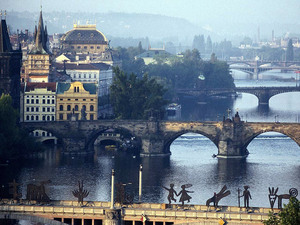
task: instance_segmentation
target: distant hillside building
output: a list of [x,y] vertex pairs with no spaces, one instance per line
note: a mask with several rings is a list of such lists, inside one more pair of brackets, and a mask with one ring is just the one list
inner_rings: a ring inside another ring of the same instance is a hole
[[57,83],[57,94],[56,115],[57,121],[74,120],[97,120],[97,114],[98,107],[97,109],[98,102],[97,87],[95,83],[88,83],[75,82],[71,83]]
[[47,28],[43,23],[42,11],[41,10],[40,14],[38,27],[35,27],[34,38],[34,46],[30,51],[27,56],[27,60],[25,63],[25,77],[24,81],[27,82],[48,82],[49,80],[50,68],[51,63],[50,60],[50,56],[51,54],[49,50],[47,45],[48,39]]
[[152,63],[156,63],[156,58],[160,57],[166,59],[172,56],[172,54],[166,51],[165,48],[153,48],[149,47],[148,50],[136,56],[135,55],[135,59],[139,59],[140,58],[144,60],[145,65],[151,64]]
[[22,50],[13,50],[11,45],[10,40],[8,33],[6,21],[5,19],[1,19],[0,30],[0,97],[3,93],[8,94],[12,97],[13,101],[13,105],[16,109],[20,109],[20,72],[22,56]]

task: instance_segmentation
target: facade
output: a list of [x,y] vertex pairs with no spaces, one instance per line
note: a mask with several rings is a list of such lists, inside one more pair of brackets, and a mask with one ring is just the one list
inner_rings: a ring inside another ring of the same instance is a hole
[[112,83],[113,75],[112,67],[104,63],[92,63],[88,64],[70,63],[60,64],[56,63],[54,65],[57,71],[62,73],[65,69],[65,71],[70,77],[72,81],[87,82],[92,82],[97,84],[98,94],[99,98],[100,97],[109,93],[109,87],[110,87]]
[[50,52],[47,47],[48,37],[46,25],[44,28],[42,13],[42,11],[41,10],[38,27],[39,28],[35,27],[34,39],[35,43],[34,46],[28,54],[27,56],[27,60],[25,62],[25,82],[48,82],[49,80],[50,68],[51,63],[50,62]]
[[61,39],[61,47],[64,52],[71,52],[76,54],[78,53],[87,54],[91,53],[92,54],[105,52],[108,48],[108,41],[107,39],[103,33],[96,29],[96,25],[82,25],[74,24],[74,26],[72,30],[67,32]]
[[56,117],[57,121],[74,120],[97,120],[98,100],[97,87],[95,83],[90,83],[75,82],[71,83],[57,83],[57,94],[56,113]]
[[23,98],[23,122],[56,121],[56,83],[44,83],[46,82],[39,83],[36,82],[32,83],[25,83],[24,87]]
[[12,48],[8,34],[6,20],[1,19],[0,30],[0,97],[2,93],[9,94],[13,100],[13,104],[14,108],[19,109],[20,107],[20,72],[22,56],[22,51],[18,50],[14,51]]

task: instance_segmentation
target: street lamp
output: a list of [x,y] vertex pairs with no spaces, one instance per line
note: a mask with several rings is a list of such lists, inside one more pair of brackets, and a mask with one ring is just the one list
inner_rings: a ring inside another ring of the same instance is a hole
[[142,164],[140,164],[139,173],[139,202],[141,202],[142,192]]

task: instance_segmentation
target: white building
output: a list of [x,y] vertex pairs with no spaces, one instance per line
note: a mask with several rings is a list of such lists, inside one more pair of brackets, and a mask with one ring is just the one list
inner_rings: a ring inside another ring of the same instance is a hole
[[45,121],[54,121],[56,120],[55,116],[56,112],[56,83],[46,83],[25,83],[24,90],[22,95],[23,99],[23,114],[22,112],[24,122]]

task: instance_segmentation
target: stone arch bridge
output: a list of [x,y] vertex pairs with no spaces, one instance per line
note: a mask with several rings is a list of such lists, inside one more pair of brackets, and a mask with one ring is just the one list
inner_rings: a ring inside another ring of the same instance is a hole
[[185,95],[203,98],[221,95],[233,95],[237,93],[247,93],[255,95],[258,99],[259,105],[268,105],[269,103],[270,98],[276,95],[284,93],[293,92],[300,92],[300,87],[296,86],[288,86],[286,87],[245,87],[227,88],[205,89],[179,89],[175,92],[179,95]]
[[171,154],[170,150],[170,146],[174,140],[183,134],[190,132],[201,134],[210,139],[218,147],[218,157],[223,158],[235,158],[246,157],[248,153],[247,148],[248,144],[257,136],[265,132],[273,131],[281,133],[286,135],[292,139],[300,146],[300,123],[269,123],[247,122],[241,121],[238,115],[231,119],[227,119],[222,122],[184,122],[162,121],[139,121],[119,120],[77,121],[31,122],[21,123],[21,126],[29,132],[36,129],[41,129],[49,131],[61,141],[65,151],[73,153],[79,153],[92,151],[94,143],[98,136],[102,133],[111,128],[119,130],[123,130],[135,137],[140,146],[140,156],[162,156]]

